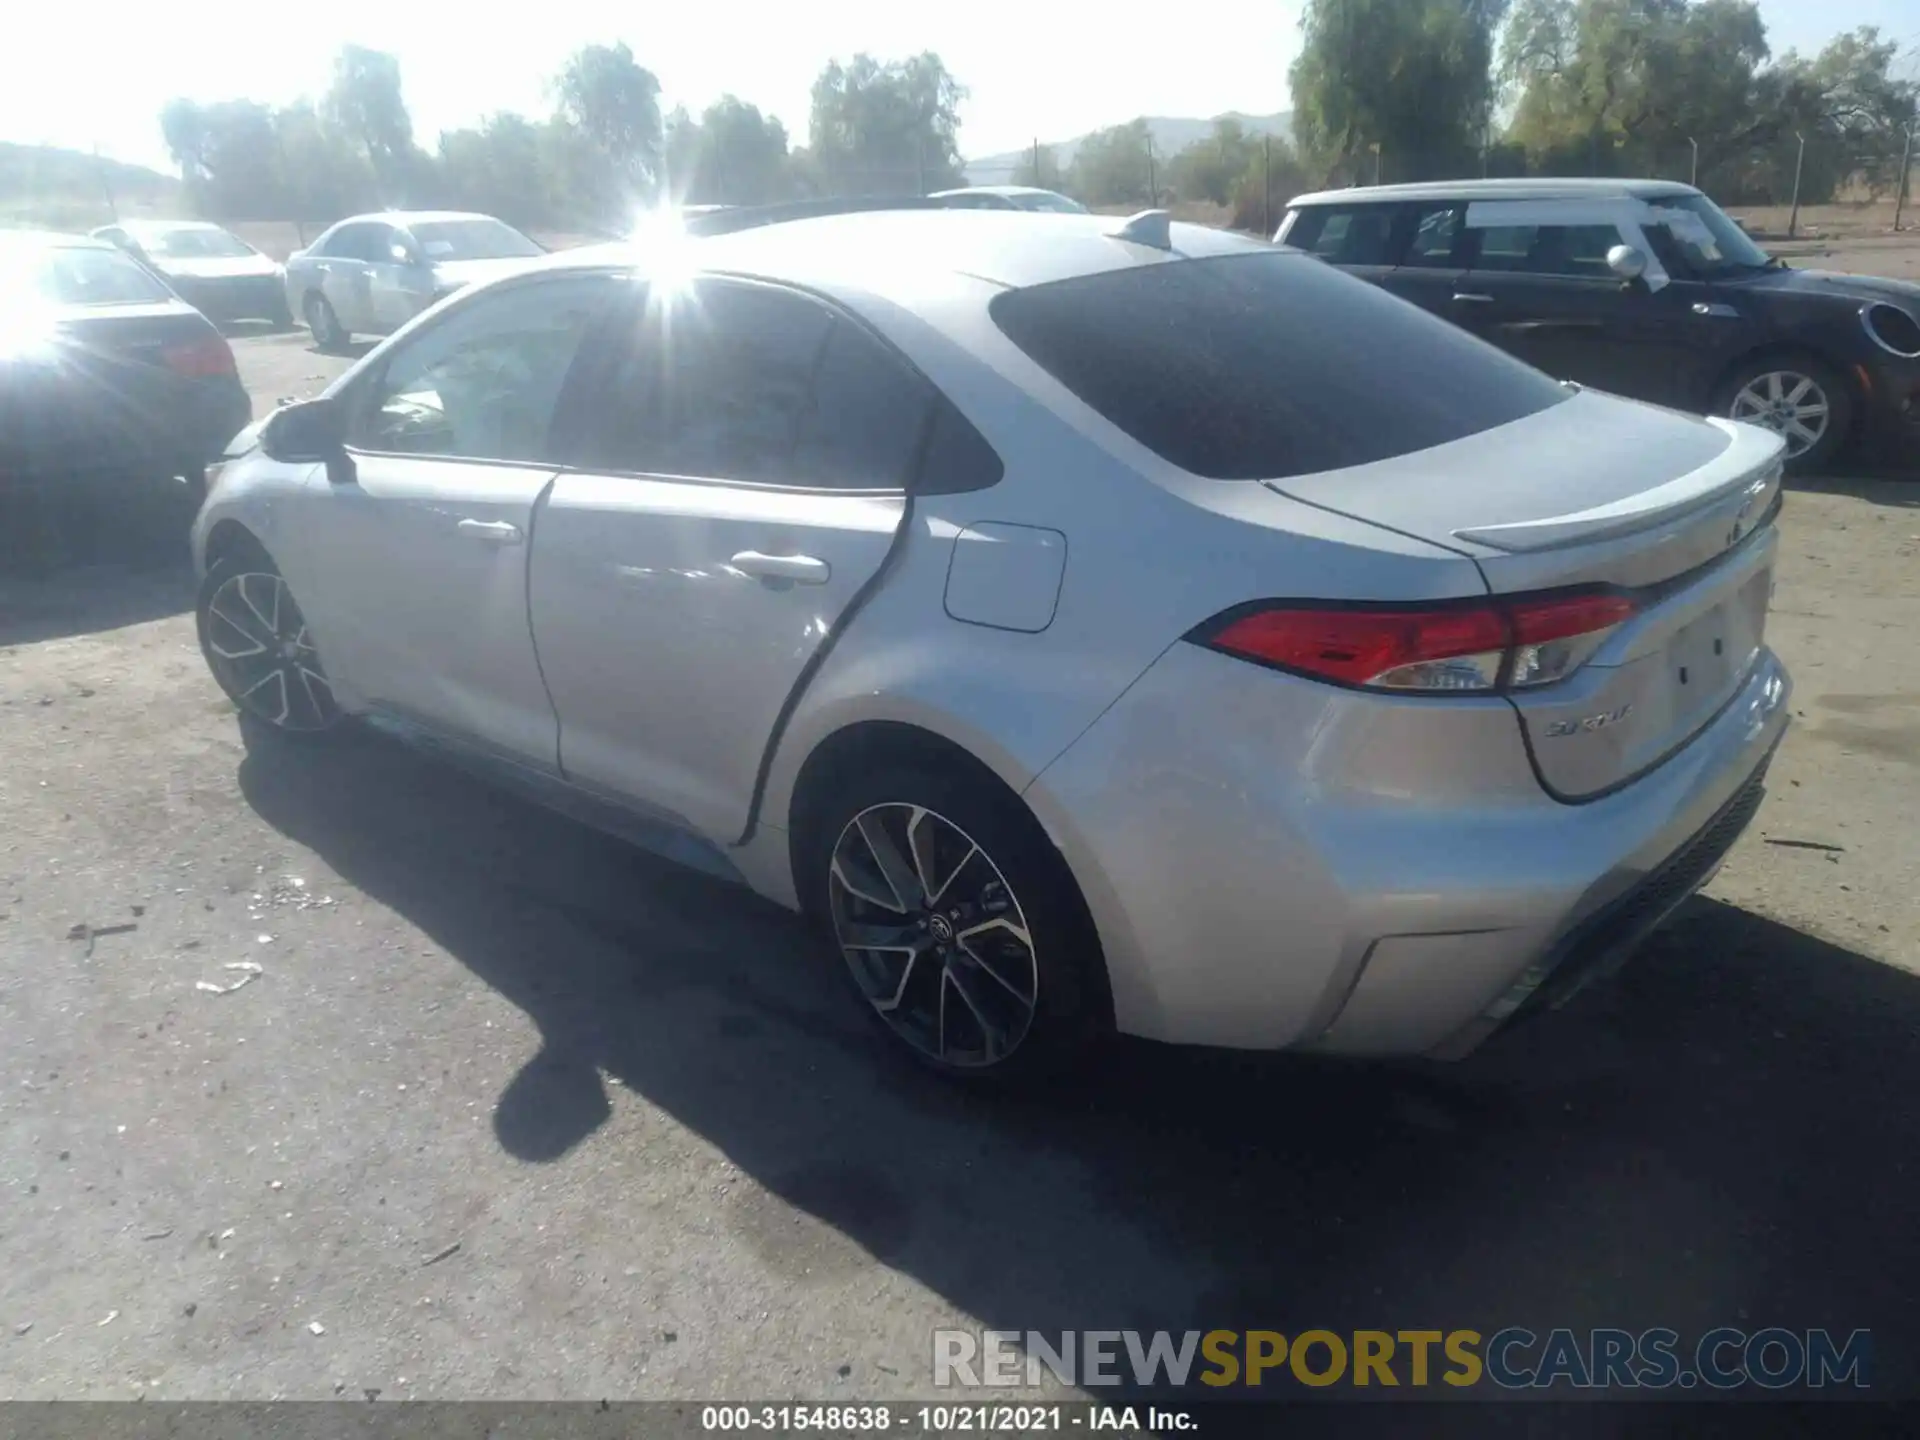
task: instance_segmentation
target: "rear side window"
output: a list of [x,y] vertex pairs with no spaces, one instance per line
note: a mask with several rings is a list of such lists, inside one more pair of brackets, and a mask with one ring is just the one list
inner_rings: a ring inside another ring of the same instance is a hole
[[1550,378],[1377,287],[1284,251],[1136,266],[1003,293],[990,302],[995,323],[1021,350],[1111,423],[1166,460],[1199,476],[1222,479],[1278,478],[1365,464],[1440,445],[1531,415],[1570,396]]
[[1412,238],[1402,264],[1415,267],[1447,267],[1453,265],[1464,233],[1465,207],[1457,204],[1420,207],[1415,213]]
[[706,280],[666,305],[654,305],[611,377],[609,395],[587,464],[618,473],[675,475],[808,489],[901,491],[909,486],[919,465],[922,490],[975,489],[999,479],[999,459],[933,386],[864,328],[808,297],[771,287]]

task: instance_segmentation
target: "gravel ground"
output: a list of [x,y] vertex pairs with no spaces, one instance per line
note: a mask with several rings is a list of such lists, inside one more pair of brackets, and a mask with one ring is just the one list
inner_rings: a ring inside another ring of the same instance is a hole
[[[325,752],[246,744],[193,648],[189,580],[177,569],[95,565],[40,584],[0,580],[0,1392],[5,1398],[894,1398],[931,1394],[929,1331],[945,1323],[1035,1328],[1643,1326],[1874,1329],[1876,1389],[1917,1392],[1913,1226],[1920,1147],[1920,649],[1920,483],[1827,481],[1789,496],[1773,635],[1801,687],[1766,807],[1717,880],[1616,982],[1444,1069],[1386,1069],[1122,1045],[1082,1082],[1020,1102],[963,1096],[892,1062],[792,919],[370,739]],[[289,335],[236,344],[259,403],[316,390],[340,367]]]

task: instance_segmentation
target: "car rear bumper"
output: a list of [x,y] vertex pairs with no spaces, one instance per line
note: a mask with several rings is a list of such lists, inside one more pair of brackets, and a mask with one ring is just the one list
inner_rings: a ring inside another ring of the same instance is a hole
[[285,284],[279,276],[269,275],[211,279],[184,279],[169,277],[168,283],[186,302],[212,319],[269,319],[278,316],[287,303]]
[[116,397],[70,394],[21,414],[28,397],[8,397],[24,403],[0,408],[13,410],[14,422],[0,427],[0,479],[8,488],[59,487],[93,483],[119,483],[157,474],[198,474],[251,419],[251,400],[237,379],[188,382],[170,388],[163,402],[154,398],[116,403]]
[[1736,696],[1688,746],[1628,788],[1584,805],[1555,803],[1535,783],[1517,738],[1509,749],[1458,743],[1475,703],[1381,702],[1376,724],[1321,688],[1184,645],[1174,647],[1026,792],[1079,879],[1105,950],[1119,1029],[1159,1040],[1248,1048],[1304,1047],[1347,1054],[1459,1056],[1523,1008],[1558,998],[1575,977],[1613,963],[1710,875],[1757,805],[1760,776],[1787,723],[1790,682],[1778,659],[1764,649]]

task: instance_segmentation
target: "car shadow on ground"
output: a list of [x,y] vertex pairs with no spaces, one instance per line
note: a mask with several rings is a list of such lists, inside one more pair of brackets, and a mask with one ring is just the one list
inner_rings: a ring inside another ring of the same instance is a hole
[[189,611],[195,600],[195,584],[187,535],[191,504],[185,499],[146,509],[110,503],[92,507],[70,506],[51,516],[39,508],[0,500],[0,646],[18,645],[118,628]]
[[966,1093],[894,1060],[799,922],[749,895],[647,858],[381,739],[362,735],[320,751],[257,740],[240,772],[245,797],[267,822],[417,927],[536,1022],[544,1047],[494,1102],[498,1143],[521,1160],[550,1163],[587,1141],[611,1111],[604,1074],[715,1144],[757,1184],[716,1203],[716,1219],[796,1285],[865,1253],[913,1277],[985,1324],[1009,1329],[1534,1327],[1667,1326],[1693,1337],[1714,1326],[1873,1329],[1876,1391],[1910,1388],[1916,1347],[1911,1260],[1920,1119],[1920,979],[1740,909],[1700,898],[1617,979],[1448,1067],[1389,1067],[1119,1043],[1082,1075],[1023,1098]]
[[1920,469],[1887,466],[1873,467],[1854,465],[1847,474],[1788,476],[1784,488],[1791,492],[1845,496],[1888,508],[1920,508]]

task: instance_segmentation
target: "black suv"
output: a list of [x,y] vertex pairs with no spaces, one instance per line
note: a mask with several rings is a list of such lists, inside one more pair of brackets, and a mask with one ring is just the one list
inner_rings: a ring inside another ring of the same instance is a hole
[[1561,379],[1690,411],[1726,415],[1781,432],[1793,469],[1820,469],[1854,438],[1870,439],[1903,462],[1920,455],[1920,284],[1790,268],[1764,251],[1697,188],[1668,182],[1600,180],[1491,180],[1358,188],[1294,198],[1274,239],[1313,254],[1460,325]]

